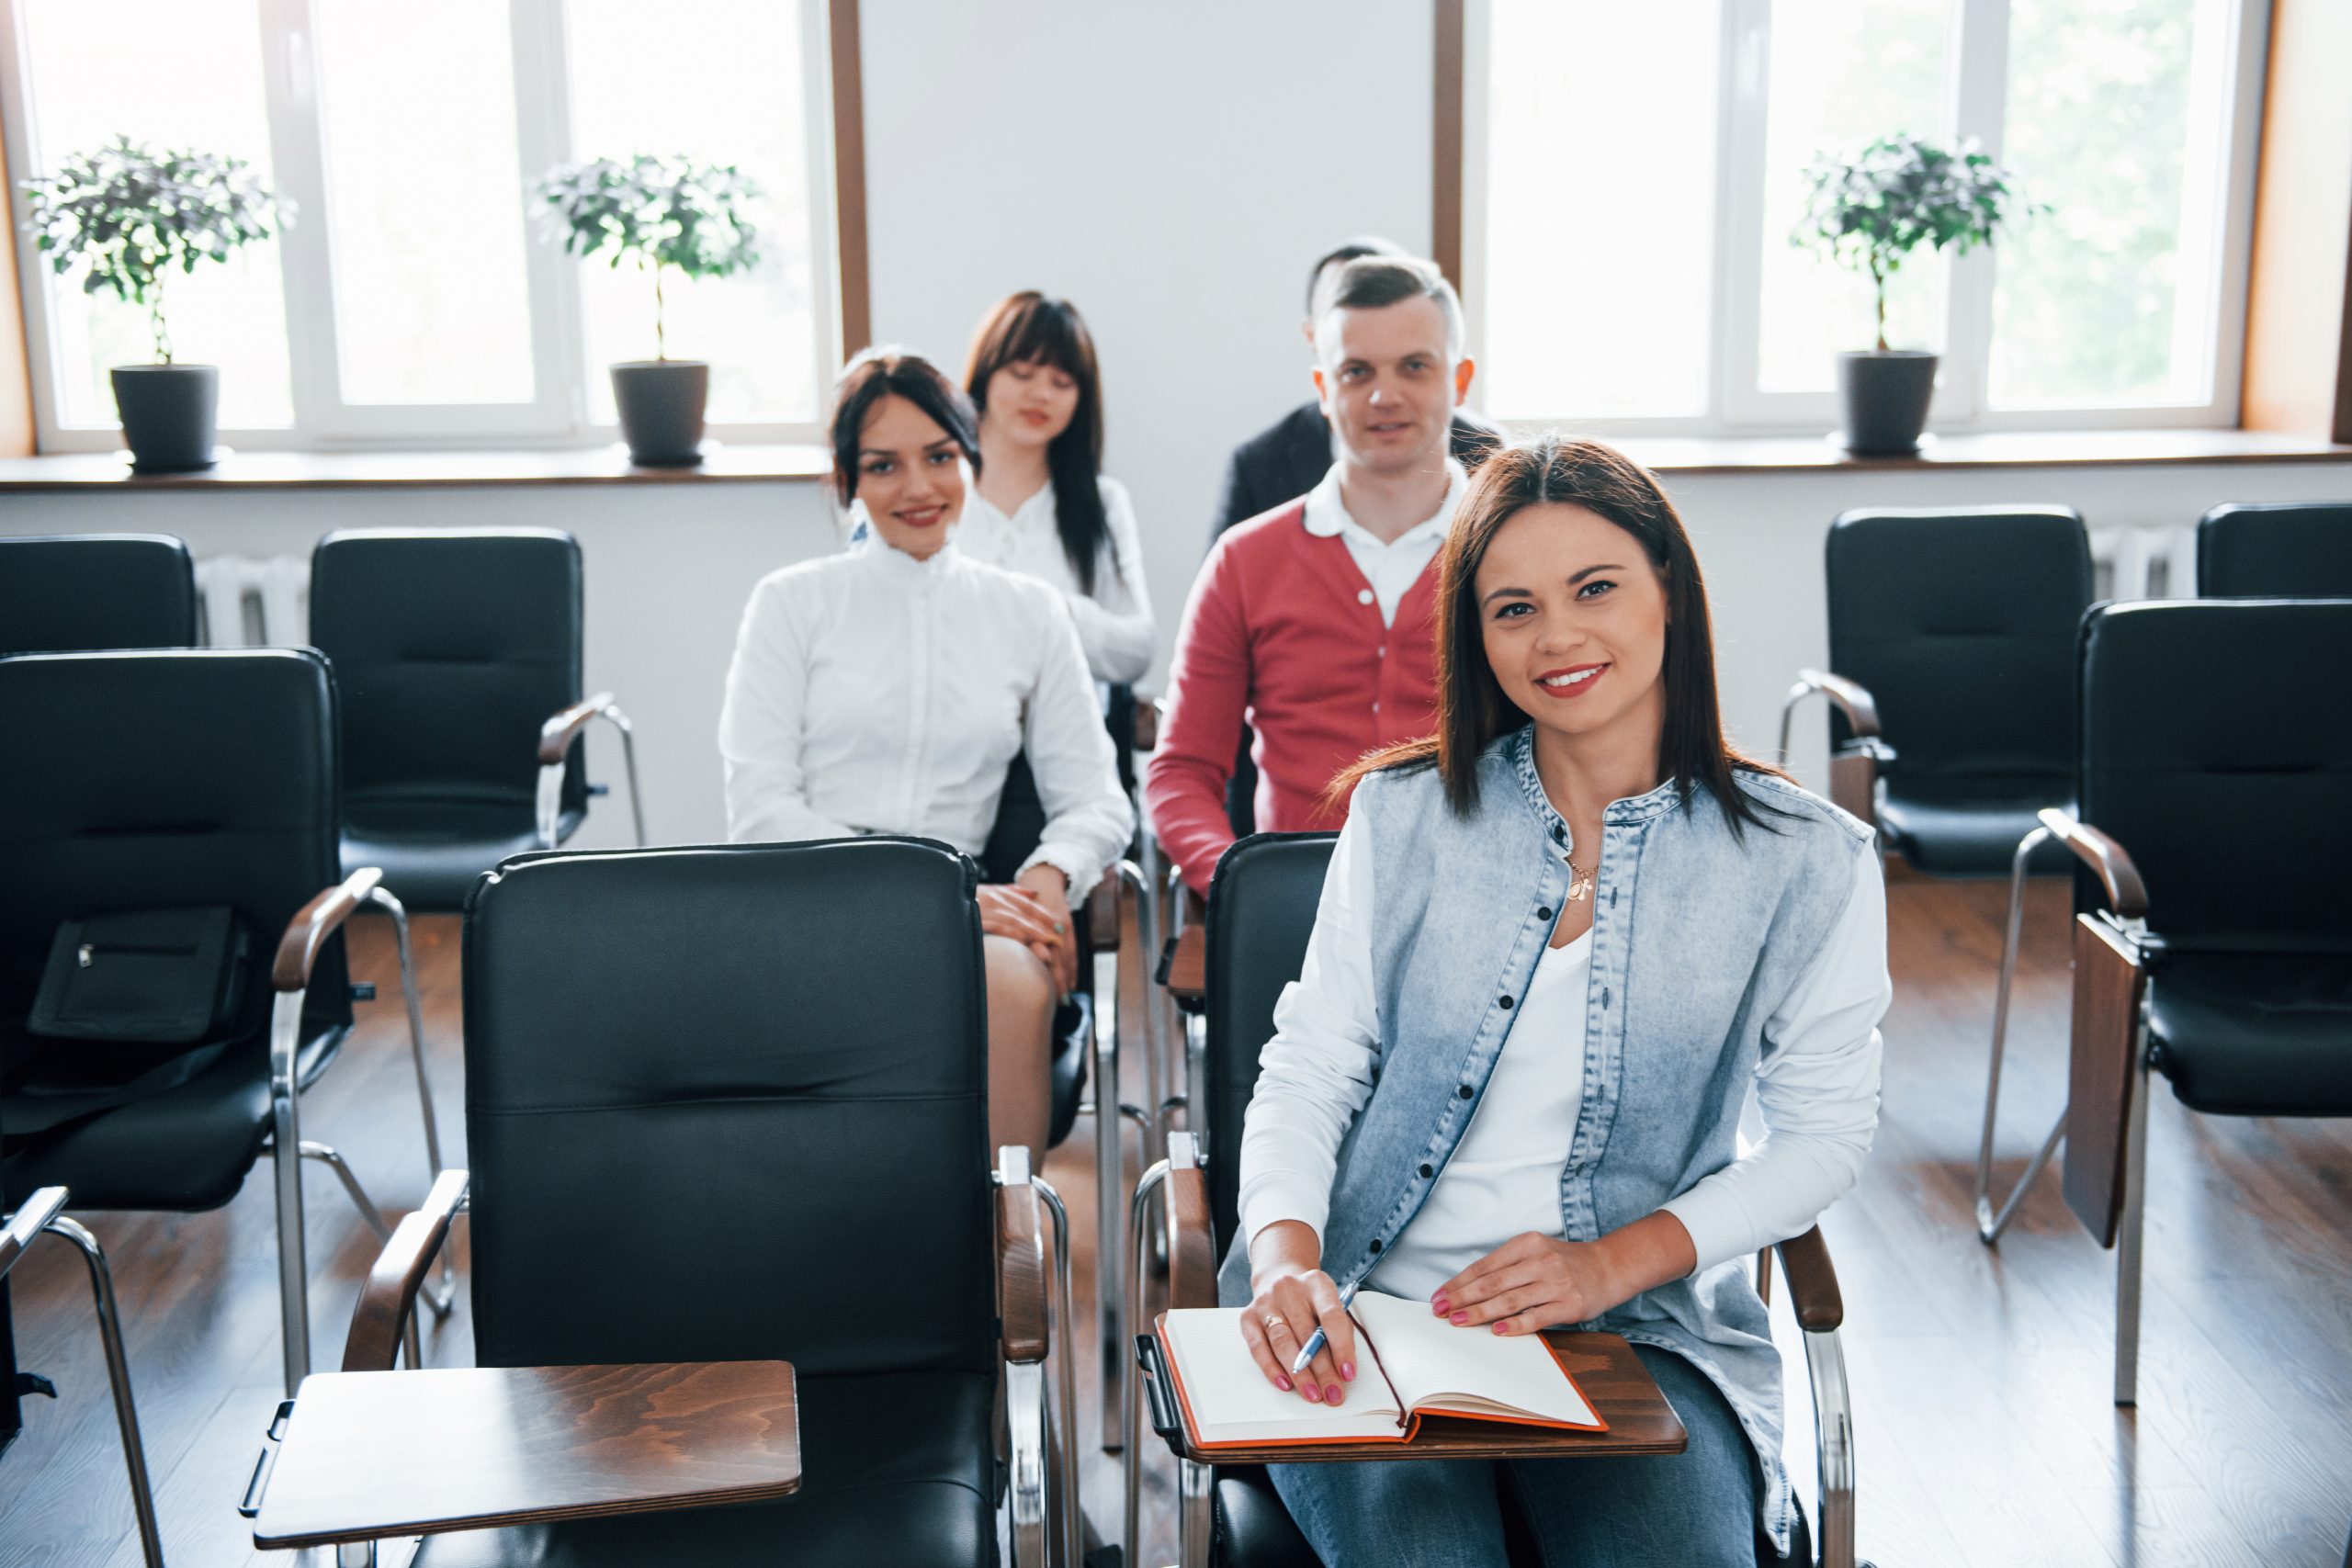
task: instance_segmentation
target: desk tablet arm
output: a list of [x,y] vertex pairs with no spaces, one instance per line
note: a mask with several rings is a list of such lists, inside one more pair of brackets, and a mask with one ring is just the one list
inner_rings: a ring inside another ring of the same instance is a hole
[[1874,828],[1877,776],[1894,763],[1896,753],[1884,740],[1873,696],[1856,681],[1811,668],[1802,670],[1784,698],[1781,716],[1779,756],[1781,766],[1788,764],[1791,724],[1795,708],[1804,698],[1817,694],[1826,698],[1845,719],[1852,739],[1831,756],[1829,793],[1834,804]]
[[459,1168],[439,1173],[423,1206],[401,1219],[371,1268],[356,1307],[341,1368],[345,1371],[388,1371],[394,1368],[400,1348],[406,1344],[412,1369],[420,1364],[414,1317],[415,1300],[436,1254],[442,1249],[455,1215],[467,1204],[469,1171]]
[[564,773],[571,748],[591,723],[600,717],[612,724],[620,734],[638,846],[644,847],[648,841],[634,749],[633,727],[610,692],[602,692],[565,707],[543,721],[537,744],[538,779],[537,799],[537,824],[541,849],[558,847]]

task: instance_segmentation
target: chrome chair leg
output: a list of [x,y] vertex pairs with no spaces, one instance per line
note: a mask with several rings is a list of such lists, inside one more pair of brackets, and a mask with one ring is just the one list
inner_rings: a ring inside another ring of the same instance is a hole
[[1850,1396],[1838,1334],[1835,1332],[1804,1332],[1804,1338],[1815,1416],[1818,1481],[1815,1549],[1820,1568],[1855,1568],[1855,1502],[1856,1471]]
[[1987,1087],[1976,1174],[1974,1210],[1979,1239],[1988,1246],[1995,1244],[2014,1215],[2022,1198],[2053,1154],[2064,1130],[2063,1114],[2010,1194],[1996,1213],[1991,1198],[1993,1152],[2011,995],[2020,944],[2027,864],[2032,852],[2052,836],[2049,828],[2038,826],[2023,836],[2013,857],[2009,908],[1997,988],[1988,1067]]
[[159,1529],[122,1339],[119,1314],[110,1273],[103,1250],[92,1234],[74,1220],[60,1213],[50,1220],[44,1229],[70,1242],[81,1251],[89,1274],[108,1378],[133,1500],[143,1560],[150,1568],[162,1568],[164,1561]]
[[1049,1424],[1048,1455],[1053,1466],[1054,1490],[1052,1507],[1058,1528],[1061,1568],[1080,1568],[1084,1555],[1078,1458],[1078,1415],[1074,1296],[1069,1255],[1069,1225],[1066,1207],[1053,1186],[1041,1176],[1032,1176],[1032,1181],[1053,1221],[1055,1292],[1049,1345],[1057,1374],[1055,1419]]
[[[427,1067],[420,994],[416,984],[409,922],[402,903],[380,884],[370,892],[369,899],[384,909],[393,921],[403,996],[408,1018],[412,1060],[417,1086],[428,1165],[428,1180],[436,1179],[444,1168],[437,1131],[437,1119]],[[421,1293],[437,1317],[447,1318],[454,1304],[454,1268],[447,1249],[444,1249],[439,1260],[440,1280],[437,1288],[428,1287]]]
[[2143,1231],[2146,1191],[2146,1146],[2151,1077],[2143,1028],[2133,1034],[2132,1100],[2127,1121],[2123,1197],[2118,1235],[2117,1316],[2113,1396],[2117,1406],[2136,1406],[2136,1377],[2140,1336]]
[[[328,1145],[303,1139],[299,1145],[300,1156],[324,1165],[336,1175],[355,1208],[374,1233],[379,1247],[390,1243],[393,1231],[339,1151]],[[403,1345],[412,1371],[424,1366],[417,1316],[411,1313],[403,1323]],[[430,1305],[433,1296],[429,1291],[419,1293]],[[437,1307],[436,1315],[447,1316],[447,1305]]]
[[302,991],[285,991],[276,996],[271,1030],[271,1080],[273,1164],[280,1290],[282,1371],[286,1396],[292,1397],[310,1370],[307,1283],[296,1062],[301,1031]]
[[[1140,1565],[1140,1506],[1142,1440],[1139,1427],[1142,1405],[1140,1372],[1131,1347],[1125,1347],[1123,1378],[1125,1382],[1127,1427],[1123,1461],[1125,1564]],[[1147,1319],[1149,1217],[1152,1197],[1166,1180],[1170,1166],[1163,1157],[1144,1172],[1135,1190],[1131,1205],[1129,1235],[1133,1238],[1128,1283],[1131,1292],[1128,1298],[1136,1323]]]
[[1215,1471],[1209,1466],[1181,1459],[1178,1462],[1179,1550],[1181,1568],[1209,1568],[1214,1538],[1213,1515]]

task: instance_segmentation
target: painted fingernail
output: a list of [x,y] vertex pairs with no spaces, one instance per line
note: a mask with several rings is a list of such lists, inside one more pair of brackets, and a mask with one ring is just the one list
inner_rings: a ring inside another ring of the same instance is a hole
[[1305,1397],[1310,1402],[1321,1403],[1321,1397],[1318,1386],[1309,1382],[1304,1389]]
[[1343,1397],[1343,1391],[1337,1385],[1328,1385],[1325,1391],[1327,1403],[1336,1404],[1341,1402]]
[[1284,1392],[1293,1392],[1295,1384],[1287,1378],[1278,1378],[1277,1382],[1279,1388]]
[[1450,1314],[1450,1321],[1453,1324],[1458,1325],[1466,1325],[1468,1321],[1468,1314],[1466,1311],[1455,1311]]
[[1450,1309],[1450,1304],[1446,1297],[1441,1294],[1435,1297],[1432,1302],[1432,1306],[1435,1313],[1442,1315],[1447,1313]]
[[1510,1331],[1507,1323],[1498,1322],[1493,1325],[1493,1332],[1498,1335],[1506,1335]]
[[1355,1381],[1355,1365],[1351,1362],[1341,1362],[1340,1371],[1343,1380],[1351,1382]]

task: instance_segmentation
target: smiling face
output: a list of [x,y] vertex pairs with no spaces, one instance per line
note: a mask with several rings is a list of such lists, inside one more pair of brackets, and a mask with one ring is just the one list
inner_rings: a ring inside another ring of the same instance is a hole
[[1080,394],[1077,379],[1060,367],[1037,360],[1011,362],[993,371],[983,391],[983,432],[1023,446],[1044,447],[1068,430],[1078,410]]
[[1665,586],[1635,536],[1594,512],[1576,504],[1537,503],[1521,508],[1497,529],[1476,571],[1475,592],[1487,661],[1505,696],[1542,727],[1582,737],[1627,722],[1649,722],[1663,712],[1663,670],[1668,618]]
[[888,545],[918,559],[928,558],[945,544],[949,531],[960,516],[966,491],[962,453],[952,434],[909,399],[890,394],[878,399],[866,413],[858,440],[856,499],[864,502],[874,527]]
[[1376,307],[1331,309],[1317,326],[1318,366],[1313,374],[1325,414],[1347,459],[1361,468],[1384,474],[1436,467],[1442,459],[1453,412],[1467,384],[1471,365],[1449,358],[1446,315],[1434,299],[1416,297]]

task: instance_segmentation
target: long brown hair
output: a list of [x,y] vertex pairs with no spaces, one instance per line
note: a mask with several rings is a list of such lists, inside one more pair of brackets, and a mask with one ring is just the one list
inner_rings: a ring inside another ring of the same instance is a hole
[[1763,818],[1734,780],[1735,770],[1787,776],[1735,750],[1723,732],[1707,597],[1700,567],[1681,519],[1652,474],[1612,448],[1597,442],[1547,435],[1532,443],[1499,447],[1476,471],[1459,507],[1441,558],[1436,613],[1438,728],[1434,735],[1375,751],[1341,774],[1332,786],[1335,798],[1372,773],[1435,767],[1453,812],[1467,817],[1478,804],[1477,758],[1493,740],[1532,721],[1503,691],[1486,655],[1475,581],[1485,555],[1502,525],[1530,504],[1572,504],[1585,508],[1623,530],[1638,543],[1664,585],[1668,616],[1662,669],[1664,719],[1659,740],[1658,771],[1673,780],[1687,810],[1696,784],[1705,785],[1737,832]]
[[1108,537],[1107,517],[1099,485],[1103,434],[1099,367],[1093,339],[1075,306],[1035,290],[1023,290],[1002,299],[983,321],[972,344],[965,374],[965,389],[978,412],[985,413],[988,384],[998,369],[1022,363],[1044,363],[1070,376],[1079,394],[1070,423],[1048,446],[1046,464],[1054,491],[1057,530],[1069,566],[1082,593],[1093,596],[1097,564]]

